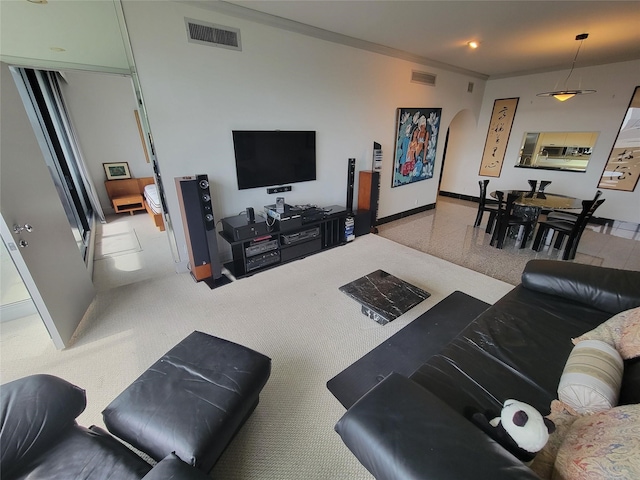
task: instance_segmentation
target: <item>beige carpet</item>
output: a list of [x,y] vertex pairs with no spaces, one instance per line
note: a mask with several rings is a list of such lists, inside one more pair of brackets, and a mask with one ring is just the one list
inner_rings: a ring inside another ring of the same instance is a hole
[[[328,380],[456,289],[492,304],[511,289],[510,285],[374,235],[366,235],[349,244],[235,282],[215,290],[194,282],[189,275],[173,275],[99,292],[79,330],[75,344],[65,351],[56,352],[38,320],[2,323],[0,362],[2,383],[31,373],[48,373],[60,376],[87,389],[88,407],[78,420],[83,425],[102,424],[100,411],[156,359],[193,330],[199,330],[240,343],[272,357],[272,374],[262,394],[260,404],[214,469],[213,477],[220,479],[367,479],[372,478],[345,447],[332,428],[345,410],[325,387]],[[382,269],[430,292],[432,296],[387,326],[381,326],[360,313],[360,305],[339,291],[338,287],[377,269]]]

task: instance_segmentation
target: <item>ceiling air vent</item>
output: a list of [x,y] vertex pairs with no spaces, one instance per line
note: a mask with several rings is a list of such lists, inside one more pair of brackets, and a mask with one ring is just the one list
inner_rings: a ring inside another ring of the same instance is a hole
[[411,82],[416,83],[432,86],[436,86],[436,75],[431,73],[425,72],[416,71],[412,71]]
[[235,28],[211,24],[197,20],[185,18],[189,42],[194,43],[231,49],[241,51],[240,30]]

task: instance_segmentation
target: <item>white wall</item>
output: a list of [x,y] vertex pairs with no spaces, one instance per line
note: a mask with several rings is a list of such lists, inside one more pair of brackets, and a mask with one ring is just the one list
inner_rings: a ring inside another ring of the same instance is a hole
[[5,245],[4,241],[0,241],[0,322],[10,321],[25,316],[38,313],[31,299],[31,297]]
[[[563,83],[569,71],[540,74],[488,81],[486,87],[477,130],[467,140],[461,148],[448,150],[441,190],[474,196],[478,195],[479,168],[494,101],[500,98],[520,97],[500,177],[490,179],[489,189],[502,188],[528,188],[527,179],[551,180],[552,184],[546,188],[548,192],[565,194],[585,199],[593,197],[617,134],[636,86],[640,84],[640,60],[600,66],[575,69],[567,86],[574,87],[581,81],[581,88],[598,90],[594,94],[575,97],[562,103],[552,98],[536,97],[537,93],[553,90]],[[514,168],[524,133],[542,131],[600,131],[587,171],[583,173]],[[636,186],[634,193],[603,189],[603,196],[606,200],[595,214],[600,217],[640,223],[640,186]]]
[[[477,120],[482,99],[484,81],[317,39],[187,5],[173,2],[127,2],[123,7],[149,118],[181,257],[186,259],[185,244],[173,177],[204,173],[209,175],[216,218],[238,214],[248,206],[258,209],[275,202],[275,195],[268,195],[265,188],[239,191],[237,187],[232,139],[232,129],[296,129],[317,131],[318,181],[293,184],[293,191],[284,195],[288,204],[345,205],[347,160],[351,157],[357,158],[356,170],[371,170],[373,141],[381,142],[384,154],[381,184],[379,217],[383,217],[435,202],[446,129],[457,112],[468,109]],[[442,107],[442,115],[434,179],[391,189],[396,110],[400,107]],[[241,29],[242,52],[187,43],[184,17]],[[437,87],[430,87],[409,82],[412,69],[437,73]],[[474,93],[466,93],[469,80],[475,83]]]
[[134,113],[137,106],[131,78],[126,76],[75,71],[66,71],[65,76],[67,82],[61,82],[61,87],[70,116],[78,135],[78,141],[98,194],[102,208],[107,213],[113,213],[113,208],[108,198],[104,184],[106,177],[102,163],[119,162],[127,162],[132,176],[136,178],[154,176],[151,164],[146,161]]

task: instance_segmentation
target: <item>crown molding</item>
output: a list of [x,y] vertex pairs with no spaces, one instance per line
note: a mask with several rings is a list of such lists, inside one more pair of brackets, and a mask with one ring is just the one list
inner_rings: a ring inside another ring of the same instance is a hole
[[251,21],[272,27],[355,48],[416,63],[467,76],[484,80],[489,79],[488,75],[465,69],[393,48],[315,27],[302,23],[250,9],[239,5],[221,1],[206,2],[194,0],[175,0],[180,3]]

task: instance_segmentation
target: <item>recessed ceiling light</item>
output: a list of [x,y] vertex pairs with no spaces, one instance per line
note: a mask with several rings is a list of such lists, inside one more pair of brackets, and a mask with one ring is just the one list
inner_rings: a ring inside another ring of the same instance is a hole
[[475,41],[471,41],[466,44],[470,47],[470,48],[475,49],[479,47],[479,43],[481,42]]
[[50,47],[50,50],[54,52],[62,52],[66,51],[66,49],[59,47]]

